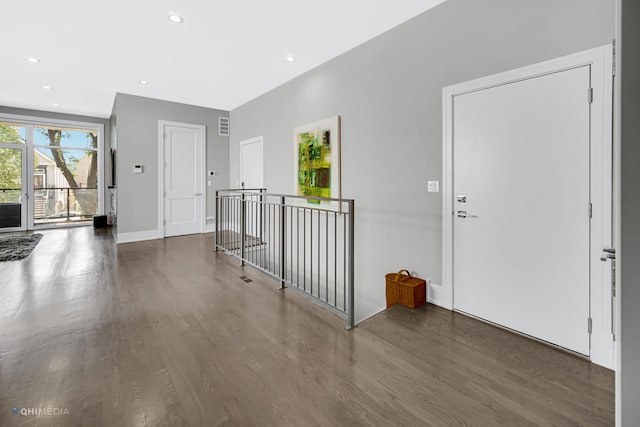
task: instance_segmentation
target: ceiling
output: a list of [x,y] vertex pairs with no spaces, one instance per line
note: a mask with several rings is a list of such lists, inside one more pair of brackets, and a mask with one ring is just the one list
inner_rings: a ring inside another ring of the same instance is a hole
[[[109,118],[116,91],[120,92],[226,110],[230,110],[439,4],[445,0],[270,0],[120,0],[100,1],[74,0],[22,0],[4,2],[0,38],[3,42],[2,63],[0,70],[0,105]],[[183,18],[183,23],[173,23],[168,19],[171,12]],[[27,61],[28,56],[40,59],[39,64]],[[293,63],[285,60],[288,55],[295,57]],[[147,85],[139,84],[140,80],[148,81]]]

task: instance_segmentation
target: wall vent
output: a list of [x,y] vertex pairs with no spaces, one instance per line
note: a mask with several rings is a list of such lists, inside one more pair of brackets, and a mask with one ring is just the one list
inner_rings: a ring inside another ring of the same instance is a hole
[[218,126],[219,136],[229,136],[230,134],[230,119],[227,117],[218,117]]

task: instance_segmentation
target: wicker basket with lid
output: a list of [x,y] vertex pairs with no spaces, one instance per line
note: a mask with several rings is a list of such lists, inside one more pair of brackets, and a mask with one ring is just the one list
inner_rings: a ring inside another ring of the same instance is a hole
[[426,303],[426,280],[411,276],[409,271],[403,269],[396,273],[390,273],[385,275],[386,281],[386,295],[387,309],[397,304],[402,304],[411,308],[415,308]]

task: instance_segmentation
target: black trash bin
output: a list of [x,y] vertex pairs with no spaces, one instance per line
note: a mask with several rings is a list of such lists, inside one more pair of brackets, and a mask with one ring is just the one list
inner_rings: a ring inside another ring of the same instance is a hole
[[107,216],[105,215],[94,215],[93,218],[93,227],[96,228],[106,228],[107,226]]
[[21,203],[9,203],[0,203],[0,228],[11,227],[20,227],[21,223]]

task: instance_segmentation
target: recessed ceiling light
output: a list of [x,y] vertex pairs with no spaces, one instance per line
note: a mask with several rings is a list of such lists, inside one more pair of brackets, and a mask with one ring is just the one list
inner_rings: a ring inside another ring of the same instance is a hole
[[41,61],[38,58],[34,57],[27,57],[26,61],[33,63],[38,63]]
[[294,62],[295,60],[295,58],[291,55],[287,55],[285,59],[286,59],[287,62]]
[[56,103],[51,104],[55,107],[57,107],[61,104]]
[[148,85],[149,82],[145,80],[139,80],[138,83],[142,85]]
[[174,14],[170,14],[168,18],[171,22],[176,23],[181,23],[183,22],[183,18],[179,16]]
[[43,85],[42,88],[46,90],[51,90],[54,88],[51,86],[47,85]]

